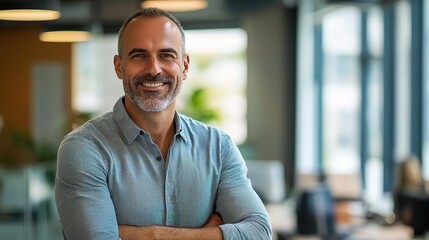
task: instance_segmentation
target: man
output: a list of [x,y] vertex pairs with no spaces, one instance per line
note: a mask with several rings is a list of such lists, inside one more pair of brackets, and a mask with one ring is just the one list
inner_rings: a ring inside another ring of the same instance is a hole
[[118,36],[118,54],[114,58],[114,66],[118,78],[122,79],[125,95],[115,105],[113,111],[89,121],[65,137],[58,151],[58,165],[56,181],[56,200],[64,235],[66,239],[159,239],[271,239],[271,226],[266,210],[246,177],[246,166],[238,150],[228,135],[216,129],[193,120],[176,112],[176,98],[187,75],[190,59],[185,52],[185,37],[180,23],[170,13],[154,8],[140,10],[124,21]]

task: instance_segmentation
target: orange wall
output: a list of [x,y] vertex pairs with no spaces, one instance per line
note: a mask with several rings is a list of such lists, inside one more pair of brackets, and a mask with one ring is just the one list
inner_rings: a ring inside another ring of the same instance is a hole
[[71,108],[71,71],[72,45],[69,43],[47,43],[41,42],[38,38],[39,28],[26,27],[20,28],[0,29],[0,114],[3,119],[3,127],[2,134],[7,130],[17,130],[25,134],[31,135],[31,102],[31,67],[35,62],[46,61],[54,61],[63,63],[66,68],[67,95],[65,97],[69,113]]

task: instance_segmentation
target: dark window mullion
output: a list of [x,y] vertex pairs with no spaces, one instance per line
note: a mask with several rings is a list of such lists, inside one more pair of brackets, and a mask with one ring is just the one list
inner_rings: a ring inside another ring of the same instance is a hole
[[411,143],[411,152],[414,154],[422,161],[423,126],[423,98],[424,94],[423,79],[423,35],[424,31],[423,22],[423,13],[424,5],[423,0],[412,0],[411,2],[411,95],[411,114],[410,125],[411,132],[410,137]]
[[360,57],[361,77],[361,101],[360,124],[360,155],[361,177],[362,187],[365,188],[366,184],[365,180],[366,174],[365,170],[365,166],[368,154],[368,125],[367,121],[368,101],[368,84],[370,61],[370,56],[368,48],[368,13],[364,11],[361,16],[361,53]]
[[383,112],[383,148],[382,152],[383,168],[383,191],[388,192],[392,190],[393,179],[394,175],[394,154],[395,132],[395,36],[395,10],[394,6],[389,5],[384,10],[383,16],[384,20],[384,41],[383,64],[383,87],[384,91],[383,96],[383,103],[384,107]]
[[322,24],[317,24],[314,28],[314,75],[316,90],[315,104],[316,108],[315,121],[316,132],[315,141],[315,150],[316,154],[315,155],[318,159],[317,164],[320,180],[325,180],[325,173],[323,167],[323,33]]

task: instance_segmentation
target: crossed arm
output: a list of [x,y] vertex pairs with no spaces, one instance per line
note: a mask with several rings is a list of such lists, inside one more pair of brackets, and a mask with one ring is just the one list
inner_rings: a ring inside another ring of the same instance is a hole
[[223,240],[223,235],[221,229],[217,226],[223,224],[222,218],[218,213],[214,213],[205,224],[200,228],[178,228],[162,226],[147,226],[139,227],[124,225],[119,225],[119,235],[122,240],[185,240],[201,239],[212,240]]
[[221,178],[217,190],[215,207],[213,211],[221,214],[222,218],[215,214],[200,228],[179,228],[155,225],[138,227],[137,224],[133,226],[118,225],[117,217],[114,204],[107,184],[108,168],[105,162],[105,157],[98,151],[93,150],[98,148],[90,141],[77,137],[69,140],[67,144],[63,143],[59,151],[57,175],[56,180],[56,201],[65,236],[70,240],[77,239],[97,239],[104,240],[109,239],[116,240],[120,237],[124,240],[140,239],[145,240],[167,239],[171,240],[178,239],[203,239],[212,240],[259,239],[271,239],[271,228],[269,218],[262,203],[251,187],[250,182],[245,176],[246,168],[238,150],[230,150],[223,165]]

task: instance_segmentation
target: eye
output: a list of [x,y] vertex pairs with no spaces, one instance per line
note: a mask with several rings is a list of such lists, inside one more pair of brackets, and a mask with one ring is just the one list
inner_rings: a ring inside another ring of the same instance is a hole
[[162,59],[165,60],[171,60],[176,59],[176,56],[171,53],[162,53],[158,56]]
[[140,60],[147,59],[147,54],[145,53],[135,53],[137,54],[133,54],[131,57],[131,59],[136,60]]

